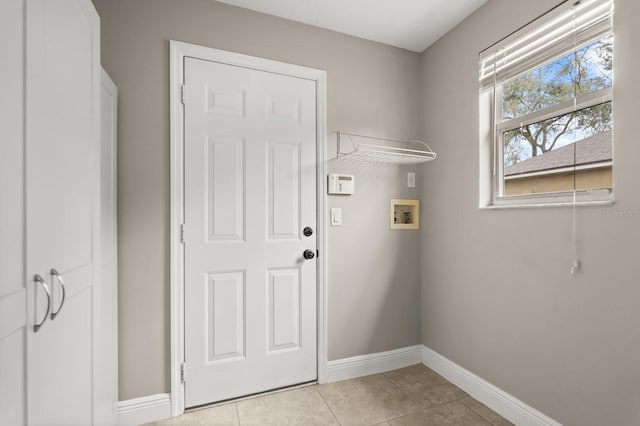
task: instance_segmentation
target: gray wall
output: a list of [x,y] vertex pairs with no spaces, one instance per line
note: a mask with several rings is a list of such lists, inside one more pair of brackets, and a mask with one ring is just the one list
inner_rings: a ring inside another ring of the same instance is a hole
[[[209,0],[93,0],[102,23],[102,63],[119,88],[118,147],[119,299],[120,400],[170,391],[169,323],[169,163],[168,42],[172,39],[326,70],[328,74],[328,131],[342,129],[403,138],[416,138],[420,131],[419,94],[415,89],[419,76],[419,54],[229,6]],[[420,342],[419,269],[419,233],[415,231],[389,231],[388,226],[389,199],[411,196],[419,191],[403,189],[407,175],[397,167],[365,167],[334,159],[329,162],[330,170],[356,174],[356,194],[352,197],[330,197],[329,205],[343,207],[343,227],[329,229],[329,360],[414,345]]]
[[[478,161],[477,52],[555,5],[559,1],[492,0],[421,55],[205,0],[93,0],[102,19],[102,63],[120,89],[119,124],[120,400],[169,391],[168,234],[169,181],[168,168],[168,40],[173,39],[328,70],[328,127],[403,138],[424,137],[439,154],[438,160],[416,169],[423,177],[414,191],[404,188],[406,169],[386,166],[365,166],[331,158],[329,170],[356,174],[356,194],[351,197],[329,197],[330,206],[343,207],[343,228],[329,228],[329,358],[333,359],[409,346],[421,342],[567,425],[631,424],[640,422],[637,361],[640,357],[640,310],[635,306],[640,298],[640,267],[636,259],[640,240],[640,217],[623,213],[640,211],[640,199],[635,185],[640,179],[640,169],[633,162],[640,157],[640,145],[635,141],[634,105],[640,98],[634,72],[640,65],[632,45],[639,43],[640,4],[632,0],[616,0],[615,175],[616,205],[604,208],[595,207],[578,209],[579,256],[583,266],[576,278],[570,275],[571,210],[562,208],[526,210],[478,211]],[[392,197],[422,198],[422,232],[387,230],[387,204]]]
[[638,259],[640,240],[640,179],[637,104],[640,100],[638,44],[640,40],[640,3],[636,0],[616,0],[615,21],[614,155],[615,205],[608,207],[584,207],[577,210],[578,250],[582,268],[575,277],[569,274],[571,259],[571,208],[555,208],[488,211],[478,209],[478,101],[477,64],[478,52],[560,2],[556,1],[492,0],[421,55],[423,113],[423,136],[434,144],[439,158],[424,169],[425,214],[432,226],[423,229],[421,244],[422,286],[422,343],[564,424],[569,425],[640,425],[640,308],[640,263]]

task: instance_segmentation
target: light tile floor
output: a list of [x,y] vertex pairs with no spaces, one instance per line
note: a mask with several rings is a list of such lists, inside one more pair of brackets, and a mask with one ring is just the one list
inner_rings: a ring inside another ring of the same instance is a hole
[[433,426],[437,425],[504,426],[512,424],[422,364],[412,366],[384,373],[344,381],[289,390],[189,412],[185,415],[153,424],[157,426],[190,425],[227,425],[231,426],[268,425],[326,425]]

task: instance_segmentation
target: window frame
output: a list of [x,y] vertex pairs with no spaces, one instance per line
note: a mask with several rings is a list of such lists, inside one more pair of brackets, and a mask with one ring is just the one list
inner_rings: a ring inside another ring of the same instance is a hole
[[[591,37],[585,38],[569,49],[564,49],[551,57],[543,55],[537,60],[531,61],[515,75],[487,87],[482,87],[482,77],[479,97],[480,175],[479,208],[484,209],[517,208],[584,205],[609,205],[614,203],[614,189],[613,175],[611,188],[603,189],[574,190],[554,192],[516,195],[504,195],[505,184],[504,173],[504,145],[503,136],[504,132],[518,128],[524,125],[538,122],[600,104],[613,101],[613,81],[610,87],[585,94],[538,111],[530,112],[515,118],[503,119],[502,88],[512,80],[568,53],[574,52],[590,43],[613,35],[613,29],[611,24],[606,31],[599,31]],[[539,30],[539,25],[535,22],[525,29],[522,38]],[[482,75],[484,65],[481,60],[480,70]],[[581,168],[573,166],[571,170],[578,170]],[[611,165],[613,174],[613,159]],[[541,25],[546,21],[542,19]]]

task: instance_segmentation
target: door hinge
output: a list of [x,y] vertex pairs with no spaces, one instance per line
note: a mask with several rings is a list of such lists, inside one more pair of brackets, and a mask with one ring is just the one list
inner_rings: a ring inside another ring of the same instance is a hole
[[186,85],[181,85],[181,100],[182,104],[186,104]]
[[180,369],[180,378],[182,383],[185,383],[186,381],[186,363],[182,363]]
[[180,232],[181,238],[181,242],[184,243],[186,242],[186,226],[185,224],[181,224],[181,234]]

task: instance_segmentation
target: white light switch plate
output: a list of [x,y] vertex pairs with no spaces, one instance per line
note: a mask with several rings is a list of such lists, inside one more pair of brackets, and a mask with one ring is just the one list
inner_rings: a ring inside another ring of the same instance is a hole
[[413,172],[408,172],[407,177],[407,184],[408,188],[415,188],[415,173]]
[[330,211],[330,216],[331,226],[340,226],[342,225],[342,221],[341,208],[331,208]]

